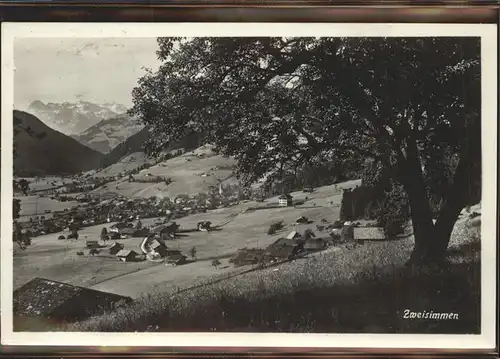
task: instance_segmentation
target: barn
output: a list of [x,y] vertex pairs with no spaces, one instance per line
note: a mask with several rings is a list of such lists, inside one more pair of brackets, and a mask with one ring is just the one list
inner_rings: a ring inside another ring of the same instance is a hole
[[152,232],[157,235],[164,240],[168,240],[173,239],[175,238],[175,234],[179,227],[175,222],[168,222],[168,223],[160,225],[154,228]]
[[123,249],[123,244],[116,242],[110,246],[108,250],[109,254],[114,255],[115,255]]
[[297,241],[302,239],[302,235],[296,231],[293,231],[289,233],[286,238],[289,240],[293,240]]
[[198,231],[210,231],[211,227],[211,222],[209,221],[202,221],[197,223],[197,227]]
[[167,248],[163,242],[164,241],[159,240],[156,238],[154,238],[149,245],[149,248],[153,251],[157,253],[161,256],[163,257],[166,256],[167,252]]
[[[100,314],[118,307],[127,303],[133,302],[131,298],[72,285],[42,278],[35,278],[13,292],[14,331],[22,331],[24,327],[32,329],[32,324],[38,324],[42,326],[53,326],[59,323],[72,322],[82,320],[96,314]],[[47,327],[40,330],[47,330]]]
[[266,256],[273,258],[290,259],[294,257],[300,253],[303,249],[303,242],[297,241],[294,237],[290,238],[280,238],[266,248]]
[[135,251],[131,250],[127,250],[121,249],[116,255],[117,259],[124,262],[132,262],[136,260],[137,253]]
[[166,264],[169,265],[178,265],[185,264],[187,261],[187,257],[178,250],[167,250],[166,253]]

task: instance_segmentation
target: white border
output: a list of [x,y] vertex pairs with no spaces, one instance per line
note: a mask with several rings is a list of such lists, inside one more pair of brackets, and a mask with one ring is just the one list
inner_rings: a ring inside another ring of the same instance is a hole
[[[482,24],[372,24],[228,23],[180,23],[170,24],[128,23],[95,23],[91,24],[63,23],[2,23],[2,89],[1,214],[1,269],[1,344],[8,345],[69,346],[73,345],[108,346],[128,346],[223,347],[227,346],[248,347],[365,348],[476,349],[491,349],[495,347],[496,289],[496,186],[497,162],[496,155],[497,113],[497,35],[496,25]],[[11,240],[12,226],[12,143],[13,75],[13,48],[14,38],[77,37],[89,38],[98,37],[153,37],[158,36],[372,36],[477,36],[482,38],[482,119],[483,163],[488,164],[483,166],[482,229],[482,288],[481,335],[327,334],[273,334],[167,333],[138,333],[124,334],[102,333],[13,333],[12,328],[12,287],[13,245]]]

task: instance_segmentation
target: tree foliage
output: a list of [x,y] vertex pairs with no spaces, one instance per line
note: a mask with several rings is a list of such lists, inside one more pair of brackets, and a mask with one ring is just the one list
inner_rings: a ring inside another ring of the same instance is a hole
[[[158,56],[162,64],[157,72],[149,72],[141,78],[133,93],[134,104],[131,113],[140,117],[152,132],[146,148],[151,153],[158,153],[176,138],[194,132],[203,134],[205,142],[214,144],[217,150],[236,159],[238,176],[247,183],[265,177],[271,181],[306,165],[315,166],[328,162],[334,166],[358,164],[369,158],[390,178],[402,185],[409,198],[416,241],[415,256],[419,261],[441,256],[447,246],[451,230],[460,210],[467,203],[470,188],[480,175],[480,41],[476,38],[445,37],[435,38],[159,38]],[[431,193],[442,199],[438,220],[433,226],[429,200]]]

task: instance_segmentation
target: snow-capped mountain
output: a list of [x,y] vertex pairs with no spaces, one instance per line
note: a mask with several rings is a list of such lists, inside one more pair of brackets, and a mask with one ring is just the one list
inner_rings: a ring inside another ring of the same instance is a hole
[[115,117],[126,112],[127,108],[123,105],[115,103],[96,104],[86,101],[79,101],[75,103],[66,102],[62,103],[47,103],[37,100],[30,104],[27,111],[33,114],[50,127],[67,135],[77,135],[94,125],[103,120]]
[[123,142],[128,138],[140,131],[144,127],[138,119],[125,115],[121,115],[116,117],[100,121],[80,134],[71,136],[75,139],[88,147],[103,153],[108,153],[118,145]]

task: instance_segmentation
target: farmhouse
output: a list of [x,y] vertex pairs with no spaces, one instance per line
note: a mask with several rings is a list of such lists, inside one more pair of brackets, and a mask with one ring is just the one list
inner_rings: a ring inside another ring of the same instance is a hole
[[302,235],[296,231],[293,231],[289,233],[286,238],[290,240],[294,240],[296,241],[302,239]]
[[267,249],[266,254],[267,256],[272,258],[275,259],[293,259],[299,252],[296,247],[288,246],[283,246],[281,247],[272,247]]
[[173,265],[179,265],[183,264],[187,262],[187,256],[183,255],[179,250],[167,250],[166,253],[166,264]]
[[239,249],[235,256],[230,259],[229,262],[234,264],[235,266],[239,266],[255,264],[259,263],[263,259],[264,253],[263,249],[251,248],[242,248],[244,249]]
[[278,203],[280,207],[285,207],[292,206],[293,204],[293,197],[289,194],[284,194],[278,197]]
[[157,235],[161,238],[165,240],[174,239],[175,237],[175,232],[178,230],[179,226],[174,222],[169,222],[169,223],[161,225],[158,226],[154,228],[152,232]]
[[35,278],[18,289],[14,291],[13,309],[15,330],[22,330],[23,323],[28,324],[29,321],[38,318],[37,322],[46,324],[50,323],[71,322],[84,319],[96,314],[111,310],[132,301],[131,298],[118,295],[75,286],[51,280],[40,278]]
[[115,224],[110,227],[110,231],[113,232],[119,233],[126,228],[130,228],[130,225],[127,223],[122,222]]
[[110,246],[108,250],[110,255],[115,255],[123,249],[123,244],[116,242]]
[[286,259],[290,259],[300,253],[303,249],[303,243],[297,241],[294,236],[289,235],[287,238],[280,238],[266,248],[266,254],[268,257]]
[[364,228],[360,227],[356,227],[354,228],[353,229],[353,237],[354,241],[362,242],[366,240],[368,241],[371,240],[385,240],[386,238],[383,227],[366,227]]
[[116,255],[117,259],[124,262],[132,262],[136,260],[137,253],[135,251],[131,250],[127,250],[121,249]]
[[158,254],[163,257],[167,255],[167,248],[163,242],[155,238],[156,239],[153,239],[149,246],[150,249]]
[[209,221],[201,221],[203,222],[198,222],[197,225],[198,231],[206,231],[208,232],[211,228],[211,222]]

